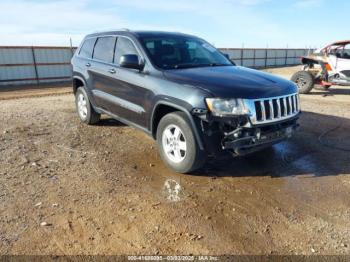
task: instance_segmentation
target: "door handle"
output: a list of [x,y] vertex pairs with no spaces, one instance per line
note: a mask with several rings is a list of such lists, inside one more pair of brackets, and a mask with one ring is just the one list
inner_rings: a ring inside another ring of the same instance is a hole
[[87,66],[85,67],[90,67],[92,65],[89,63],[84,64]]
[[108,72],[112,74],[115,74],[116,72],[116,70],[112,68],[113,69],[109,69]]

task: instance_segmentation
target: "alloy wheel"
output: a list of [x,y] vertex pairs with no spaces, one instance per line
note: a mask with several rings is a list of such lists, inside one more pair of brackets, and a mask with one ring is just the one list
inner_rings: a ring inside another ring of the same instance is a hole
[[86,119],[88,110],[87,105],[87,100],[86,100],[84,95],[80,93],[78,96],[77,101],[78,99],[77,103],[78,107],[78,112],[80,116],[83,120]]
[[166,155],[171,161],[175,163],[179,163],[184,160],[186,156],[187,146],[186,139],[181,129],[177,126],[173,124],[168,126],[164,129],[162,136],[162,143],[163,149]]

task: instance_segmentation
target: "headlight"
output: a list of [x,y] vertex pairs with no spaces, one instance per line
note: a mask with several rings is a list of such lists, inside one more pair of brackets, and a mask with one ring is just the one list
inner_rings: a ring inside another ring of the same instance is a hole
[[206,102],[209,109],[213,115],[217,116],[221,116],[242,115],[246,115],[250,113],[248,108],[246,108],[244,104],[243,99],[230,99],[210,98],[206,98]]

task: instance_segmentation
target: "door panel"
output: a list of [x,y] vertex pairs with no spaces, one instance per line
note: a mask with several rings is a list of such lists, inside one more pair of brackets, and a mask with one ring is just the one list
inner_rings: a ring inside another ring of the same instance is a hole
[[329,55],[329,59],[332,66],[332,68],[334,68],[337,73],[342,73],[347,76],[350,69],[350,54],[349,45],[338,47],[334,53]]
[[142,127],[147,127],[147,113],[145,109],[145,105],[147,102],[150,92],[145,84],[148,76],[137,70],[122,68],[119,65],[119,60],[122,55],[135,54],[141,59],[140,53],[130,39],[122,36],[117,38],[114,60],[116,71],[111,78],[113,82],[108,88],[107,93],[111,96],[111,100],[113,100],[113,104],[110,112],[120,117],[130,121]]
[[350,59],[348,59],[338,58],[337,61],[337,71],[340,72],[348,70],[350,70]]
[[111,110],[111,113],[115,114],[132,122],[143,127],[147,127],[147,113],[145,108],[150,92],[144,84],[147,82],[144,78],[147,78],[147,76],[135,70],[129,69],[118,68],[117,72],[113,78],[113,84],[108,92],[112,97],[115,97],[113,107]]
[[101,94],[108,94],[110,91],[111,87],[114,83],[114,78],[112,74],[108,71],[113,67],[110,65],[108,65],[101,62],[97,62],[95,66],[90,69],[91,80],[92,82],[93,88],[92,92],[94,95],[95,102],[97,106],[105,110],[110,111],[111,111],[114,105],[110,99],[107,99],[107,96]]
[[123,36],[113,37],[116,42],[113,46],[111,39],[109,42],[104,36],[102,41],[98,38],[94,48],[93,59],[89,68],[90,79],[93,89],[92,91],[95,103],[98,107],[119,117],[127,120],[144,128],[148,128],[148,114],[151,114],[144,108],[150,108],[148,100],[151,96],[151,92],[147,87],[149,76],[137,70],[121,68],[118,61],[122,55],[131,54],[137,54],[141,60],[141,54],[129,38]]
[[114,58],[114,50],[116,41],[116,37],[108,36],[104,37],[99,37],[95,45],[93,55],[93,61],[89,69],[89,73],[91,81],[93,87],[92,92],[94,95],[94,100],[97,106],[105,110],[110,111],[114,104],[104,96],[98,95],[99,94],[108,92],[108,91],[113,83],[113,75],[112,68],[115,73],[115,67],[112,63]]

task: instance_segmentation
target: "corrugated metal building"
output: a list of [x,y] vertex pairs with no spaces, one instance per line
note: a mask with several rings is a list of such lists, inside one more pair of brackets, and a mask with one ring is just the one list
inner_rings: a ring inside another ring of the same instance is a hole
[[75,50],[68,47],[40,47],[18,46],[2,46],[0,49],[0,85],[23,84],[32,84],[70,80],[71,76],[71,69],[70,60]]
[[262,68],[269,67],[282,66],[295,65],[300,64],[300,57],[306,55],[311,51],[308,49],[273,49],[269,48],[265,49],[231,48],[221,49],[222,52],[228,54],[233,61],[238,65],[255,68]]
[[[63,47],[41,47],[19,46],[0,46],[0,85],[33,84],[37,84],[50,82],[67,81],[71,80],[72,71],[70,63],[71,58],[77,48]],[[278,66],[295,65],[300,63],[300,57],[307,54],[310,50],[306,49],[257,49],[235,48],[223,48],[221,51],[228,54],[233,61],[238,65],[255,68],[260,68]]]

